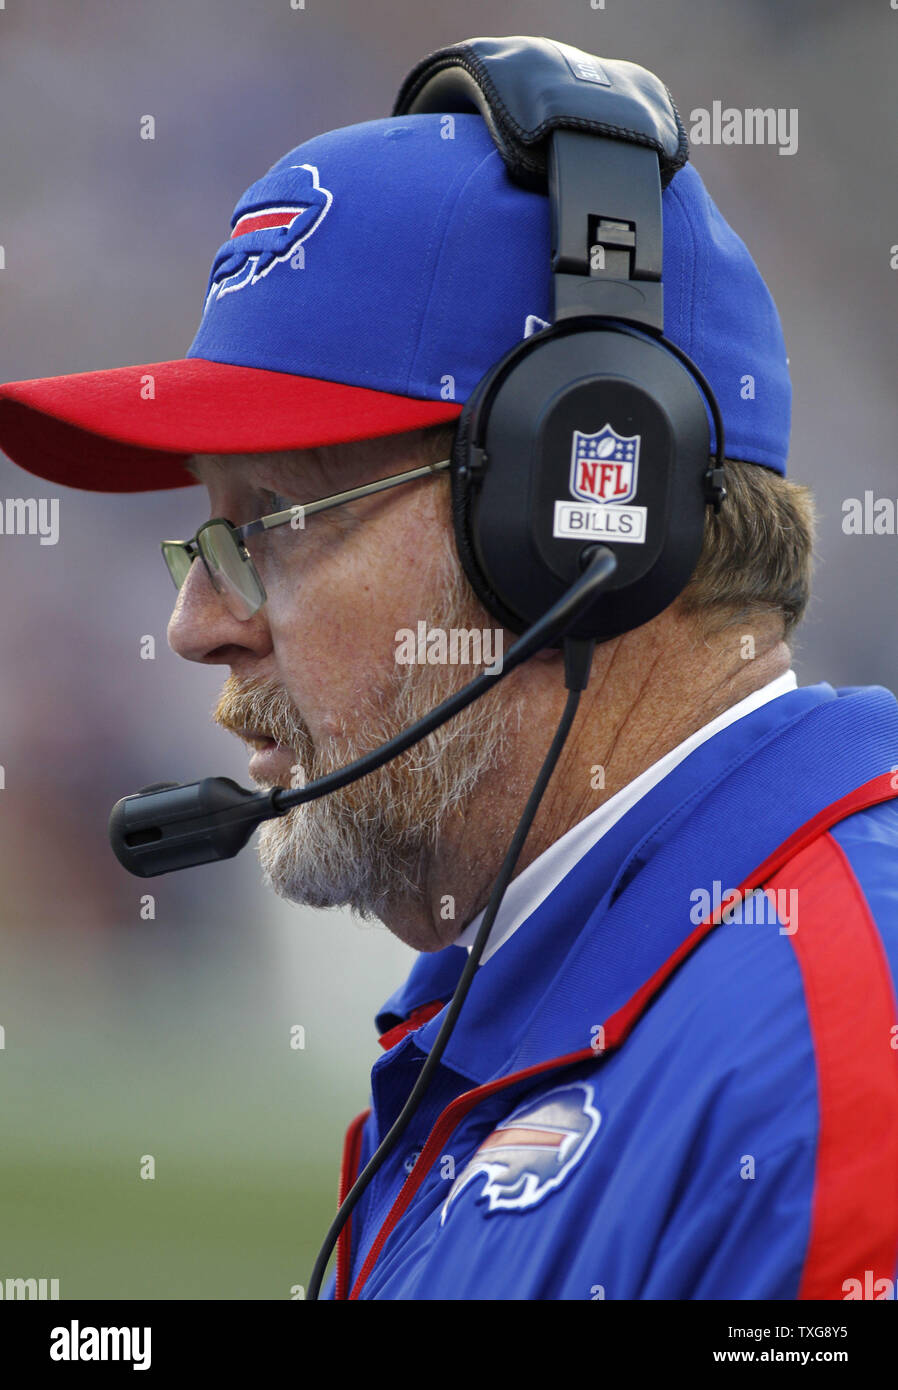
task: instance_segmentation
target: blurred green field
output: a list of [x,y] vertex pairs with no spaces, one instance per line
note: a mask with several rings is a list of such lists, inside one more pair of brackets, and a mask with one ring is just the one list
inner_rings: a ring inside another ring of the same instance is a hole
[[[290,1299],[295,1285],[306,1287],[317,1250],[335,1211],[345,1125],[367,1104],[369,1068],[379,1051],[370,1015],[405,967],[405,950],[381,928],[373,931],[339,916],[304,915],[280,905],[263,924],[186,952],[151,931],[0,938],[0,1019],[6,1038],[0,1053],[0,1278],[57,1278],[61,1299]],[[143,1155],[154,1158],[155,1177],[140,1176]],[[304,1047],[290,1047],[291,1030],[302,1024]]]
[[289,1299],[296,1284],[305,1287],[317,1250],[334,1210],[334,1173],[317,1168],[303,1172],[260,1165],[210,1175],[207,1168],[174,1163],[153,1182],[140,1182],[123,1162],[42,1162],[38,1156],[24,1156],[3,1164],[4,1192],[0,1207],[2,1233],[2,1277],[59,1278],[60,1299],[177,1299],[268,1300]]

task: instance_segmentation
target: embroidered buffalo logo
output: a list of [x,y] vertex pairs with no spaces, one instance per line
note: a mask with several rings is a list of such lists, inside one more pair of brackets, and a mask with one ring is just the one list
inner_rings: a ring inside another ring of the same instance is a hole
[[623,503],[634,497],[637,489],[637,474],[641,436],[637,434],[629,437],[619,435],[609,423],[600,430],[591,434],[575,430],[572,437],[570,488],[574,497],[586,501],[602,503]]
[[279,263],[292,258],[321,223],[333,201],[332,193],[320,186],[317,167],[305,164],[290,167],[275,174],[269,174],[252,186],[242,197],[233,216],[231,238],[219,249],[212,267],[205,308],[225,294],[243,289],[264,277]]
[[525,1209],[536,1205],[562,1184],[581,1159],[599,1127],[601,1115],[593,1105],[593,1087],[587,1082],[575,1082],[560,1087],[518,1108],[485,1139],[456,1178],[442,1209],[441,1225],[445,1223],[450,1206],[467,1186],[482,1176],[486,1179],[475,1200],[488,1202],[488,1214],[498,1210]]

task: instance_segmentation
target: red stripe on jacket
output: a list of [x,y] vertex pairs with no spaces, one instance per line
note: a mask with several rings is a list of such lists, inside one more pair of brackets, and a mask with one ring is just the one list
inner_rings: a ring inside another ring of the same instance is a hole
[[844,1299],[843,1282],[854,1277],[865,1285],[865,1272],[893,1281],[898,1263],[898,1051],[894,1050],[896,1007],[891,971],[880,935],[862,891],[843,849],[828,833],[803,850],[769,885],[772,890],[787,887],[797,893],[797,925],[790,937],[802,975],[817,1070],[819,1122],[810,1234],[798,1296],[799,1300]]
[[[368,1108],[355,1117],[346,1131],[341,1167],[337,1205],[339,1209],[355,1182],[360,1162],[364,1124],[372,1111]],[[337,1260],[335,1290],[335,1300],[347,1300],[351,1249],[351,1234],[352,1216],[350,1215],[339,1234],[337,1245]]]

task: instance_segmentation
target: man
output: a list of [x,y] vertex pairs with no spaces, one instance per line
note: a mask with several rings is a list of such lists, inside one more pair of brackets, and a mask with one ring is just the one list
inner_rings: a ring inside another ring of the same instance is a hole
[[[898,958],[898,706],[889,691],[796,687],[789,642],[809,599],[813,519],[810,493],[785,479],[791,396],[777,311],[752,260],[687,164],[663,195],[666,332],[704,370],[721,402],[728,440],[727,502],[706,520],[704,551],[688,588],[657,618],[596,648],[590,681],[446,1051],[408,1131],[365,1192],[341,1238],[332,1296],[397,1299],[699,1299],[881,1296],[898,1263],[898,1050],[894,982]],[[478,635],[481,668],[513,641],[472,593],[454,550],[445,470],[459,409],[490,365],[549,318],[549,200],[511,183],[480,116],[431,114],[369,122],[324,134],[289,152],[243,196],[210,276],[201,326],[185,360],[6,386],[0,390],[0,445],[23,467],[68,485],[117,491],[204,484],[213,516],[240,526],[281,512],[294,521],[245,537],[265,597],[254,603],[211,552],[171,546],[170,565],[180,587],[168,638],[183,658],[228,669],[216,718],[254,749],[249,773],[260,786],[298,786],[378,746],[476,674],[470,665],[447,659],[453,634]],[[290,901],[373,913],[422,955],[377,1018],[384,1053],[371,1073],[371,1105],[348,1130],[340,1188],[343,1196],[401,1110],[440,1027],[501,863],[566,701],[561,655],[545,649],[429,738],[367,778],[263,825],[258,846],[267,883]],[[310,504],[408,471],[402,483],[318,510]]]

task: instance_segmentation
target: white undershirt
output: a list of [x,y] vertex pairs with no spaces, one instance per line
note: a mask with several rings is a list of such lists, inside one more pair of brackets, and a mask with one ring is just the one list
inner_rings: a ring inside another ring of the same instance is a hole
[[[504,944],[600,838],[653,787],[699,746],[721,730],[769,701],[797,688],[796,673],[790,669],[718,716],[667,753],[562,836],[513,879],[506,890],[481,961],[485,962]],[[481,911],[464,929],[454,943],[471,949],[484,915]]]

